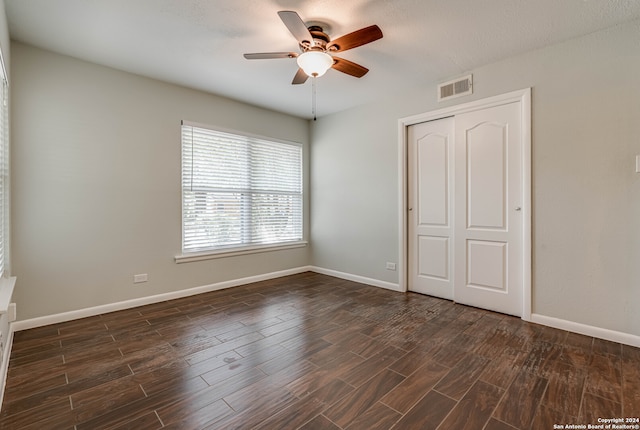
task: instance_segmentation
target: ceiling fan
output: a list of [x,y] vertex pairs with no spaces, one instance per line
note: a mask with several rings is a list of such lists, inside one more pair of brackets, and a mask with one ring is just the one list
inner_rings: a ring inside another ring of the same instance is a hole
[[323,23],[313,23],[307,26],[295,11],[279,11],[278,14],[282,21],[298,42],[301,53],[291,52],[248,53],[244,54],[245,59],[265,59],[296,58],[299,68],[293,79],[292,84],[303,84],[310,77],[320,77],[330,68],[334,69],[352,76],[359,78],[367,73],[368,69],[351,61],[332,55],[337,53],[370,43],[383,37],[382,30],[375,24],[350,33],[333,40],[324,32]]

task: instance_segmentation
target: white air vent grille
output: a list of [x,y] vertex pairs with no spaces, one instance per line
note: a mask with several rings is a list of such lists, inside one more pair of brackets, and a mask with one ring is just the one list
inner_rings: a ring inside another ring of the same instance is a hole
[[465,95],[473,93],[473,88],[472,75],[467,75],[467,76],[446,82],[438,85],[438,101],[440,101]]

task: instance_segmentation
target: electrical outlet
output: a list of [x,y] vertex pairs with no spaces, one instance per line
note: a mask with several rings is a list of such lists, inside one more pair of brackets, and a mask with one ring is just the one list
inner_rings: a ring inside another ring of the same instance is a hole
[[134,279],[133,282],[136,283],[140,283],[147,282],[148,280],[148,275],[146,274],[136,274],[138,275],[134,275]]
[[396,263],[388,262],[386,264],[386,269],[388,270],[395,271],[396,269]]

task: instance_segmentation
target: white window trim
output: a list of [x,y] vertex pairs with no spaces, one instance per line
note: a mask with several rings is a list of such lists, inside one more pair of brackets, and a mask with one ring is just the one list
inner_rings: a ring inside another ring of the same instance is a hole
[[[304,170],[303,173],[303,215],[302,240],[269,244],[238,246],[230,246],[227,248],[223,248],[192,252],[183,252],[173,257],[175,262],[178,264],[245,255],[274,251],[302,248],[308,246],[304,225],[305,221],[304,206]],[[206,124],[185,120],[182,120],[181,125],[196,127],[214,131],[239,135],[249,138],[264,139],[274,142],[302,147],[302,143],[259,135],[222,127],[213,126]],[[304,154],[303,156],[303,165],[304,163]]]
[[309,243],[306,241],[297,241],[295,242],[282,243],[276,244],[258,245],[242,247],[235,247],[228,249],[222,249],[182,254],[174,256],[175,262],[179,264],[184,263],[199,261],[244,255],[273,251],[277,251],[291,249],[306,247]]

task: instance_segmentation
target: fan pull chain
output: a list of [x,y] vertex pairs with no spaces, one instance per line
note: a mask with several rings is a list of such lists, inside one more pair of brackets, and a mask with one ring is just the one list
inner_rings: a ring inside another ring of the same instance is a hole
[[317,77],[313,75],[312,80],[312,110],[313,120],[316,121],[316,83]]

